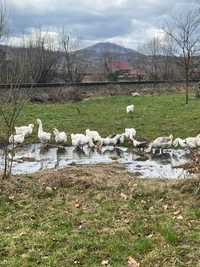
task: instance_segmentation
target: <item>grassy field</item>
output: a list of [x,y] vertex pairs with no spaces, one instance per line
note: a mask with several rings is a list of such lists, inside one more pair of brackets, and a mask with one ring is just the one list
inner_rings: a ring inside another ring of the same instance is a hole
[[169,267],[173,266],[188,267],[200,267],[200,198],[193,192],[197,187],[194,182],[184,182],[148,181],[133,178],[121,167],[117,165],[105,166],[93,166],[71,167],[64,170],[46,172],[26,177],[15,177],[1,185],[0,204],[0,266],[11,267],[44,266],[69,267],[74,266],[95,267],[102,266],[103,261],[108,261],[108,265],[104,266],[123,267],[128,266],[127,262],[130,255],[145,267]]
[[[168,135],[172,133],[175,136],[183,136],[183,137],[195,135],[200,131],[200,101],[193,99],[190,101],[189,105],[185,105],[185,95],[164,95],[162,96],[147,96],[135,98],[127,96],[123,96],[99,98],[81,102],[77,104],[36,104],[28,105],[24,110],[18,122],[18,125],[22,125],[34,122],[38,117],[43,121],[44,129],[51,130],[56,127],[69,133],[83,132],[86,128],[95,129],[105,136],[112,133],[118,133],[123,132],[124,128],[132,127],[136,128],[139,136],[150,138],[154,138],[160,135],[166,134]],[[135,111],[133,115],[127,115],[125,111],[126,106],[131,103],[135,103]],[[35,135],[30,141],[36,141],[36,128],[35,130]]]
[[[52,267],[70,267],[74,266],[93,267],[107,266],[114,267],[123,267],[128,266],[128,257],[131,256],[139,262],[141,267],[200,267],[200,198],[197,192],[199,185],[199,180],[175,181],[163,181],[138,179],[132,176],[122,167],[118,165],[98,165],[96,166],[75,166],[60,170],[52,170],[27,176],[16,177],[0,182],[0,267],[33,267],[37,266]],[[93,99],[75,104],[68,104],[28,105],[19,119],[18,125],[35,122],[36,118],[41,118],[44,124],[44,129],[51,130],[56,127],[69,133],[76,132],[82,132],[87,128],[96,129],[103,135],[124,131],[124,127],[136,127],[139,136],[153,138],[159,135],[172,133],[176,136],[191,136],[197,134],[200,130],[200,101],[191,100],[187,107],[184,103],[184,95],[173,95],[152,97],[148,96],[136,98],[128,97],[112,97]],[[128,116],[125,111],[126,105],[135,103],[135,113]],[[34,135],[26,141],[33,142],[37,140],[35,128]],[[105,260],[108,264],[102,265]]]

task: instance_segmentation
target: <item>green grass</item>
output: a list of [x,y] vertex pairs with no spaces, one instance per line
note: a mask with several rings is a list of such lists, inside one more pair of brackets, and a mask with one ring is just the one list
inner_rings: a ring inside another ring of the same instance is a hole
[[140,253],[147,253],[147,252],[152,250],[154,242],[147,238],[142,238],[144,239],[139,239],[135,241],[134,245],[134,249]]
[[[195,216],[191,211],[194,203],[199,204],[198,197],[188,192],[182,193],[178,188],[178,183],[176,187],[169,183],[158,181],[130,180],[126,171],[119,172],[118,167],[105,166],[103,167],[74,167],[73,171],[69,169],[33,175],[31,178],[23,177],[6,182],[0,194],[0,232],[1,236],[0,247],[0,266],[12,267],[41,266],[50,266],[65,267],[77,266],[92,267],[101,266],[102,260],[109,260],[110,266],[121,267],[127,266],[127,260],[130,255],[145,267],[158,266],[166,267],[171,266],[199,266],[200,252],[200,228],[199,215]],[[55,187],[53,194],[48,194],[44,191],[46,186]],[[174,214],[179,209],[184,219],[180,221]],[[121,192],[127,195],[127,199],[121,198]],[[81,205],[76,209],[77,200]],[[95,173],[96,180],[93,179]],[[167,209],[163,208],[168,205]]]
[[[148,138],[154,138],[160,135],[166,134],[168,135],[172,133],[175,136],[181,136],[185,137],[194,135],[200,131],[200,118],[199,114],[200,108],[200,101],[193,99],[190,100],[189,105],[185,105],[185,96],[181,94],[175,95],[147,96],[135,98],[128,96],[104,97],[89,100],[74,104],[70,103],[66,104],[30,104],[24,109],[18,121],[18,125],[22,125],[34,122],[38,117],[43,121],[44,129],[51,131],[55,127],[68,133],[84,132],[86,128],[95,129],[99,131],[101,135],[105,136],[110,134],[123,132],[125,128],[133,127],[137,129],[138,135]],[[125,112],[126,106],[131,103],[135,103],[135,112],[131,115]],[[31,141],[36,140],[36,129],[35,131],[35,137],[31,139]],[[77,109],[77,107],[80,111],[80,115]]]
[[177,234],[175,230],[169,225],[164,225],[159,227],[161,228],[160,231],[160,232],[167,242],[171,244],[172,245],[177,245],[179,239]]
[[[145,267],[167,267],[172,266],[185,267],[189,266],[196,267],[200,266],[200,224],[199,197],[194,194],[195,188],[187,188],[188,182],[182,185],[161,181],[148,181],[131,178],[120,166],[99,166],[87,167],[70,167],[64,170],[50,171],[44,173],[20,177],[14,177],[10,180],[1,182],[0,194],[0,267],[55,266],[60,267],[67,266],[100,267],[103,260],[109,260],[110,266],[117,267],[127,266],[127,260],[130,255]],[[69,133],[74,132],[82,132],[87,128],[96,129],[103,135],[123,131],[125,127],[135,127],[139,135],[149,138],[153,138],[159,135],[172,133],[176,136],[192,136],[199,132],[200,118],[199,114],[200,102],[192,99],[187,107],[184,103],[184,95],[172,95],[152,97],[148,96],[136,98],[128,97],[110,97],[93,99],[76,104],[68,104],[28,105],[23,112],[18,122],[19,125],[35,122],[36,118],[41,118],[44,124],[44,129],[51,130],[56,127]],[[133,115],[127,115],[125,111],[126,105],[135,103],[135,111]],[[52,194],[45,191],[45,186],[50,186],[54,189]],[[36,141],[36,130],[33,137],[27,140],[31,142]],[[121,193],[125,194],[127,198],[121,197]],[[75,207],[78,200],[80,207]],[[182,219],[177,217],[180,212]],[[77,110],[77,106],[80,110],[80,115]]]

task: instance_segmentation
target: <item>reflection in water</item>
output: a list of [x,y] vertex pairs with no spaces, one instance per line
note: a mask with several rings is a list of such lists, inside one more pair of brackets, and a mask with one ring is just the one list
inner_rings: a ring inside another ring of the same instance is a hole
[[[45,147],[40,144],[34,144],[30,145],[27,145],[22,148],[18,148],[14,159],[13,168],[13,174],[25,174],[52,168],[60,168],[74,164],[87,164],[108,163],[112,163],[114,159],[125,165],[130,172],[135,172],[145,178],[170,178],[174,179],[179,178],[185,178],[189,176],[187,172],[181,168],[177,168],[177,167],[186,163],[190,160],[190,152],[186,150],[166,150],[163,155],[140,154],[136,152],[130,151],[124,147],[115,147],[111,146],[103,147],[101,151],[94,150],[84,147],[84,151],[77,150],[73,147],[59,147],[53,146]],[[0,168],[3,168],[3,157],[0,150]]]

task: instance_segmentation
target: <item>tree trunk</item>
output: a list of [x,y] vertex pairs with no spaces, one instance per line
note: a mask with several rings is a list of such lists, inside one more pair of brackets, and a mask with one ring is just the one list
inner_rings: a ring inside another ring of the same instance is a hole
[[188,104],[189,100],[189,71],[187,66],[185,72],[186,70],[186,80],[185,85],[186,87],[185,92],[186,100],[186,104]]
[[7,177],[8,162],[8,148],[6,144],[6,147],[4,149],[4,168],[3,175],[3,179],[6,179]]
[[186,82],[186,104],[188,104],[189,100],[189,85],[187,81]]

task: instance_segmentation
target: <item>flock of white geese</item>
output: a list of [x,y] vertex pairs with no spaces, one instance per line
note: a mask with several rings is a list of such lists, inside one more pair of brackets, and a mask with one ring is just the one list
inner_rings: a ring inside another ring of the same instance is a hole
[[[158,150],[162,153],[164,148],[165,149],[173,147],[178,148],[187,148],[192,149],[200,147],[200,134],[194,137],[189,137],[185,139],[177,138],[174,141],[173,135],[159,137],[154,140],[150,142],[144,139],[136,138],[136,130],[133,128],[126,128],[123,133],[119,134],[112,135],[105,137],[101,137],[99,133],[93,130],[87,129],[84,134],[82,133],[71,134],[71,144],[76,148],[82,149],[86,146],[90,148],[96,148],[100,149],[104,146],[116,146],[122,145],[127,141],[132,144],[133,147],[139,150],[143,150],[145,152],[154,152]],[[53,140],[56,144],[60,144],[64,145],[68,142],[69,144],[68,134],[55,128],[53,130],[53,134],[49,132],[44,131],[43,128],[42,121],[37,118],[36,122],[38,126],[38,131],[37,135],[39,140],[42,144],[48,144]],[[26,137],[32,135],[34,127],[34,124],[30,124],[26,126],[15,127],[15,134],[11,135],[9,139],[9,143],[16,145],[24,143]]]

